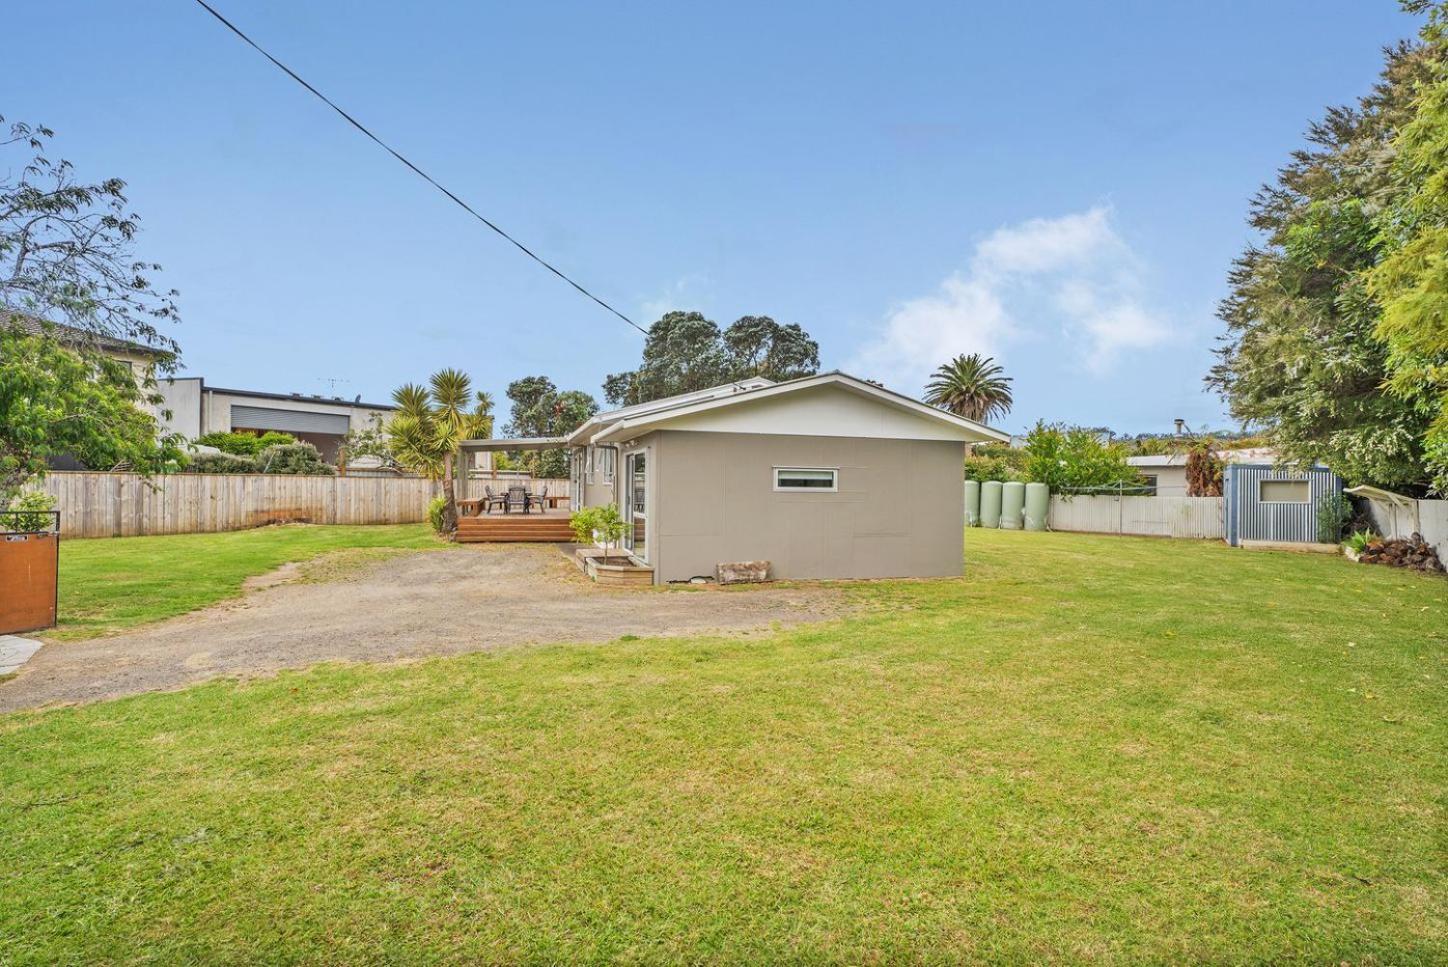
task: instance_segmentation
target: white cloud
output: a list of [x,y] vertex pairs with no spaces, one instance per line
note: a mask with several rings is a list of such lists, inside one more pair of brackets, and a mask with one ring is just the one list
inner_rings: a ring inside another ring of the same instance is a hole
[[642,316],[641,324],[646,328],[667,312],[677,310],[687,311],[701,308],[698,304],[707,294],[710,287],[710,280],[707,275],[700,273],[692,273],[681,277],[671,284],[665,287],[657,297],[640,301]]
[[1053,219],[1036,219],[998,229],[976,245],[968,267],[944,280],[936,293],[902,302],[885,318],[881,333],[858,353],[850,365],[863,375],[890,380],[905,388],[920,385],[934,368],[958,353],[981,352],[1004,360],[1014,343],[1045,338],[1060,339],[1096,374],[1110,370],[1125,353],[1158,345],[1168,337],[1168,327],[1141,299],[1140,270],[1134,255],[1112,226],[1110,208],[1099,207]]

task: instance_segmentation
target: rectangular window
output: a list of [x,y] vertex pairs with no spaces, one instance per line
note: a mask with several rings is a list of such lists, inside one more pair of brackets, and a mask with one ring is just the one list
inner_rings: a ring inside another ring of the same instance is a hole
[[787,468],[775,467],[774,472],[774,491],[802,491],[833,492],[837,491],[837,471],[833,469],[803,468]]
[[1310,502],[1310,491],[1309,482],[1305,480],[1262,480],[1259,484],[1259,500],[1264,503],[1288,503],[1305,504]]
[[597,465],[603,484],[613,484],[615,469],[616,451],[610,447],[604,447],[597,450]]

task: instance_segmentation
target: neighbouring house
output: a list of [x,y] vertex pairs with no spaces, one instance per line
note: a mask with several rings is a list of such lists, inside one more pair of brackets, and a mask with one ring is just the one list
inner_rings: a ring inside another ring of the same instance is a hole
[[[1169,454],[1129,457],[1127,462],[1139,470],[1155,496],[1187,496],[1186,453]],[[1241,449],[1217,449],[1213,454],[1225,463],[1273,464],[1277,458],[1276,452],[1270,448],[1245,448]]]
[[0,324],[12,324],[28,334],[52,336],[63,345],[74,348],[83,347],[92,348],[109,357],[127,364],[138,381],[155,376],[156,366],[174,357],[170,351],[130,340],[87,332],[78,328],[7,309],[0,309]]
[[[652,567],[655,584],[714,575],[717,564],[768,560],[772,578],[791,579],[949,576],[961,574],[964,507],[962,463],[967,443],[1009,440],[1006,434],[838,371],[785,382],[752,379],[598,414],[563,440],[536,441],[537,446],[569,447],[573,506],[618,504],[629,525],[623,542],[631,554]],[[464,450],[530,445],[530,441],[468,441]]]
[[213,432],[252,431],[281,431],[316,446],[325,461],[335,464],[345,435],[352,429],[366,429],[374,419],[385,420],[396,406],[297,393],[282,394],[208,386],[201,377],[177,377],[158,380],[158,391],[164,399],[159,416],[168,429],[191,439]]

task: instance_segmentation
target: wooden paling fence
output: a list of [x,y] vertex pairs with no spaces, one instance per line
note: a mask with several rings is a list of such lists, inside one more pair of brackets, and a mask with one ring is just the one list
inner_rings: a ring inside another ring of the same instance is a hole
[[428,479],[405,477],[347,477],[246,474],[242,475],[174,474],[148,478],[128,473],[51,472],[39,488],[57,498],[63,537],[101,537],[233,531],[279,522],[297,521],[324,524],[374,524],[425,521],[428,503],[441,487]]

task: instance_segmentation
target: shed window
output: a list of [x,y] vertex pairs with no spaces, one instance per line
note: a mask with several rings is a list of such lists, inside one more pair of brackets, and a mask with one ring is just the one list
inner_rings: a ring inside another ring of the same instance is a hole
[[779,491],[792,491],[801,490],[831,492],[837,491],[837,471],[832,469],[783,468],[778,467],[774,469],[774,490]]
[[1259,487],[1259,501],[1266,503],[1290,503],[1305,504],[1310,501],[1310,489],[1308,480],[1261,480]]

